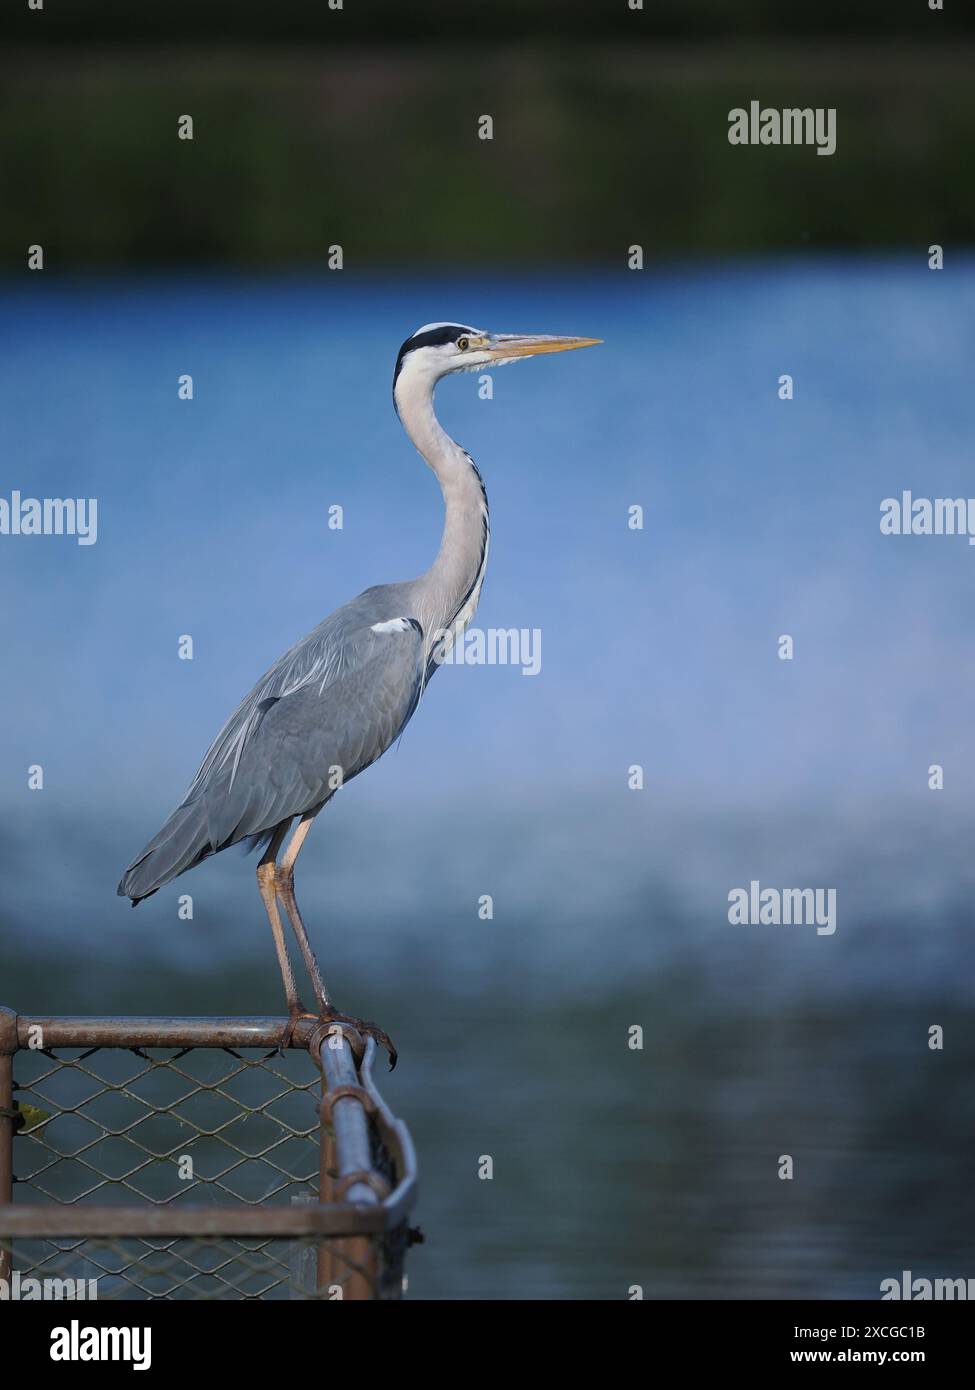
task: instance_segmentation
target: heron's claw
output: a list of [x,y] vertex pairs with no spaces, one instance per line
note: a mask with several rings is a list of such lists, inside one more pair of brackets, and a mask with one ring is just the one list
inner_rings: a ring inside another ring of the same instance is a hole
[[378,1044],[386,1049],[389,1057],[389,1071],[394,1070],[398,1056],[397,1049],[387,1033],[375,1023],[342,1013],[330,1008],[323,1008],[318,1017],[319,1023],[339,1026],[346,1025],[364,1037],[372,1037]]

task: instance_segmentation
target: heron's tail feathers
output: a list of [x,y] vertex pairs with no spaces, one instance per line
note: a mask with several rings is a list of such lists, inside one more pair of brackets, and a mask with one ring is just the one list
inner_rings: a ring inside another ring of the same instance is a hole
[[177,808],[152,840],[126,870],[118,886],[118,895],[132,898],[133,906],[179,875],[194,866],[213,852],[204,802],[200,800]]

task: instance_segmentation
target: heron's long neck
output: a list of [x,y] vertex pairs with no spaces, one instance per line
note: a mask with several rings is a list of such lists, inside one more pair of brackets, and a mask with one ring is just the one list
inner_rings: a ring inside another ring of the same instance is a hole
[[416,581],[420,620],[431,643],[435,633],[453,627],[464,628],[471,619],[478,602],[486,565],[489,540],[488,504],[482,479],[469,455],[444,431],[434,412],[431,388],[410,388],[405,382],[396,394],[397,407],[406,432],[439,481],[445,502],[445,521],[440,547],[432,567]]

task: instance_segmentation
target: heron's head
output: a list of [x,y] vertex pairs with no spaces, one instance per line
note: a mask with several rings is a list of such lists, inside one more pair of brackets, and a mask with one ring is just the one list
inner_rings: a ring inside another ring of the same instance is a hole
[[599,339],[547,335],[495,334],[466,325],[451,323],[425,324],[403,343],[398,355],[393,383],[395,396],[398,384],[424,386],[431,389],[439,379],[448,374],[502,365],[539,354],[559,352],[599,344]]

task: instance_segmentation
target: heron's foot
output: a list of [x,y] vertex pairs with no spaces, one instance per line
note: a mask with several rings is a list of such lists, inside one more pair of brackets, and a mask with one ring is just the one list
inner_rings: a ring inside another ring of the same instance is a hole
[[320,1024],[339,1027],[348,1026],[363,1037],[372,1037],[377,1044],[385,1048],[389,1057],[389,1069],[394,1070],[398,1056],[397,1049],[387,1033],[373,1022],[339,1012],[330,1005],[324,1005],[317,1017]]
[[301,1019],[308,1019],[317,1021],[318,1015],[306,1009],[299,999],[289,1012],[289,1018],[277,1047],[281,1050],[289,1048],[292,1044],[293,1035],[297,1024]]

